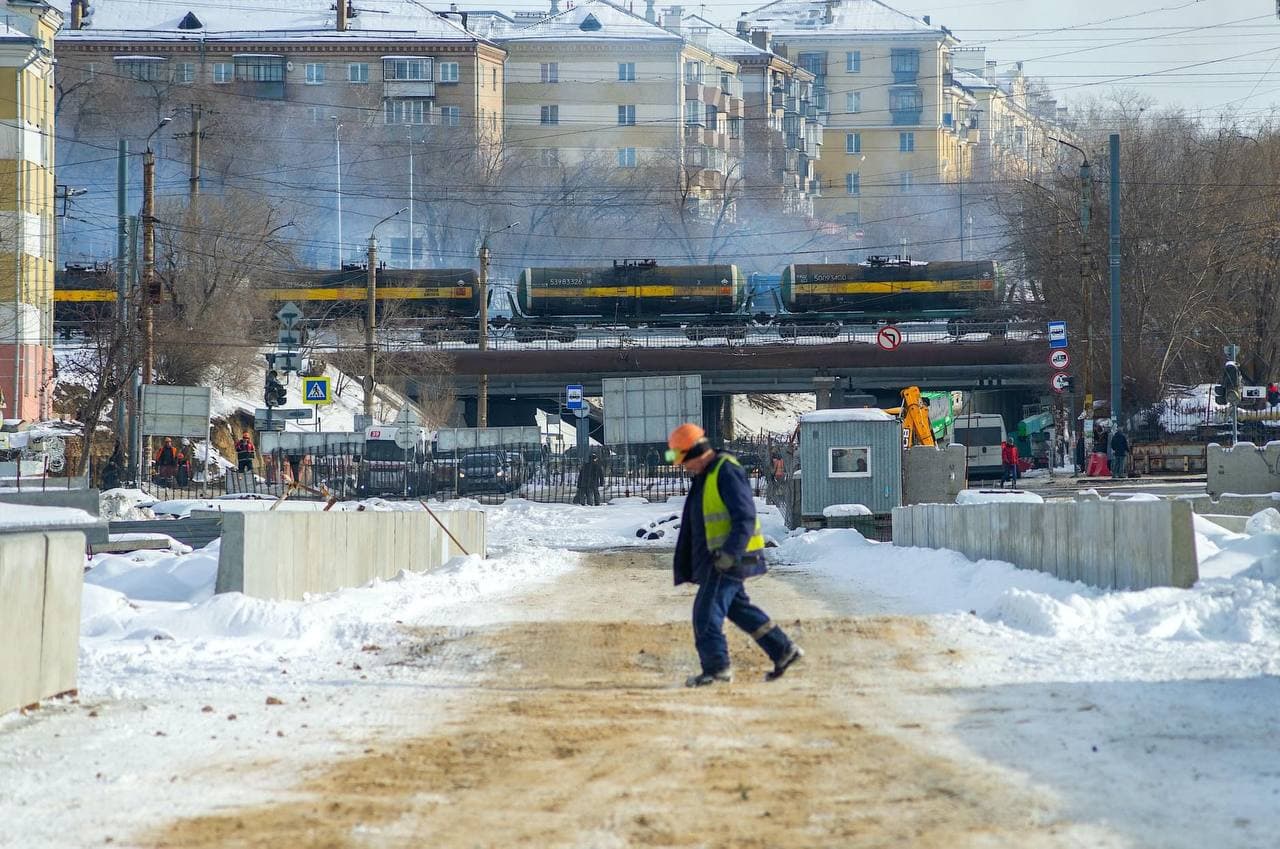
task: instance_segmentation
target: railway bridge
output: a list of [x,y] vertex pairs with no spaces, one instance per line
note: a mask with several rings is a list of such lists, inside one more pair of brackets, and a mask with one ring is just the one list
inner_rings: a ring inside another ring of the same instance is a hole
[[[847,394],[873,395],[881,406],[898,402],[898,390],[907,384],[935,390],[966,390],[976,393],[976,409],[1007,413],[1012,421],[1021,417],[1021,404],[1038,400],[1049,392],[1045,339],[1033,333],[971,334],[964,336],[904,334],[905,341],[895,351],[883,350],[874,343],[874,329],[863,338],[853,336],[836,342],[816,340],[809,344],[752,339],[720,344],[605,344],[569,346],[510,345],[484,351],[464,346],[444,353],[456,396],[464,405],[467,421],[473,424],[478,376],[489,374],[489,424],[494,425],[530,424],[535,408],[557,412],[566,384],[583,384],[585,395],[600,395],[603,378],[683,374],[701,374],[704,393],[704,419],[712,422],[724,396],[751,393],[817,393],[819,406],[843,406]],[[418,376],[441,369],[441,350],[435,347],[428,352],[390,351],[380,354],[380,379],[402,374],[400,389],[416,398]]]

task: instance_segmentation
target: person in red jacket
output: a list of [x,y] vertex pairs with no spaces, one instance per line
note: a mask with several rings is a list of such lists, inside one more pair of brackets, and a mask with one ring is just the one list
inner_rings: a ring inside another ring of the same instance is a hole
[[1012,481],[1012,487],[1016,489],[1018,481],[1018,452],[1016,446],[1009,442],[1002,442],[1001,454],[1003,473],[1000,485],[1003,489],[1005,481]]

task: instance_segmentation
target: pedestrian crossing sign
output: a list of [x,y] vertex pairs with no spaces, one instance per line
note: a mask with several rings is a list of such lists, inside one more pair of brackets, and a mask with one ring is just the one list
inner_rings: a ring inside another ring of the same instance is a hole
[[330,377],[303,377],[302,382],[302,399],[304,403],[315,405],[326,405],[332,403],[330,388]]

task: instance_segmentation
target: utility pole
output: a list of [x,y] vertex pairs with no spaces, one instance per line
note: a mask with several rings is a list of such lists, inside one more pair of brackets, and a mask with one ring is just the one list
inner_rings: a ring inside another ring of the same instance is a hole
[[374,377],[376,362],[375,332],[376,328],[376,297],[377,241],[372,232],[368,240],[367,257],[365,341],[366,373],[364,381],[363,412],[372,422],[373,406]]
[[149,145],[144,153],[143,168],[142,243],[142,276],[141,283],[144,354],[142,374],[142,384],[152,384],[154,375],[154,318],[153,297],[154,275],[154,182],[155,160],[154,154]]
[[[478,278],[479,298],[478,349],[482,353],[487,350],[487,331],[488,311],[487,307],[489,256],[489,250],[486,237],[483,241],[479,251],[479,274]],[[477,426],[481,428],[487,427],[488,375],[483,366],[478,379],[477,400]]]
[[379,226],[406,211],[409,207],[405,207],[377,222],[371,230],[368,242],[367,253],[365,345],[366,363],[366,375],[364,381],[363,411],[365,416],[372,417],[373,411],[373,397],[375,385],[376,349],[375,340],[376,322],[377,250],[376,231]]
[[[486,234],[483,238],[479,250],[479,274],[478,283],[479,306],[478,349],[481,353],[487,350],[488,296],[488,275],[490,258],[489,254],[488,241],[491,236],[517,227],[520,222],[514,222],[504,227]],[[477,427],[488,427],[488,375],[481,363],[482,370],[478,378],[477,401]]]
[[337,268],[341,272],[344,258],[343,251],[342,204],[341,157],[340,132],[342,125],[335,114],[331,118],[335,123],[336,186],[337,208]]
[[202,131],[201,127],[202,107],[198,104],[191,104],[191,134],[189,192],[190,199],[194,202],[198,198],[200,189],[201,157],[201,145]]
[[1109,244],[1111,351],[1110,373],[1111,379],[1110,397],[1113,432],[1121,426],[1122,397],[1121,328],[1122,323],[1120,279],[1121,251],[1120,216],[1120,137],[1118,133],[1112,133],[1109,138],[1110,174],[1110,211]]
[[[130,319],[128,307],[129,289],[126,268],[128,228],[128,200],[127,163],[129,143],[121,138],[118,142],[117,163],[117,242],[115,261],[116,285],[116,318],[118,328],[128,327]],[[132,444],[129,438],[128,415],[128,391],[122,387],[115,404],[115,428],[117,444],[121,446],[124,453],[125,468],[133,468],[128,459],[132,453]],[[121,375],[121,387],[128,386],[128,375]]]
[[[1084,420],[1092,419],[1092,300],[1090,244],[1088,234],[1091,216],[1091,189],[1092,185],[1091,168],[1086,152],[1075,144],[1051,137],[1057,142],[1078,152],[1081,157],[1080,174],[1080,219],[1081,241],[1080,278],[1083,320],[1084,354],[1082,381]],[[1082,421],[1080,438],[1087,439],[1091,438]]]
[[407,267],[411,268],[415,267],[414,232],[414,164],[413,131],[411,126],[408,131],[408,150],[409,154],[408,161],[408,190],[409,194],[408,205],[408,232]]

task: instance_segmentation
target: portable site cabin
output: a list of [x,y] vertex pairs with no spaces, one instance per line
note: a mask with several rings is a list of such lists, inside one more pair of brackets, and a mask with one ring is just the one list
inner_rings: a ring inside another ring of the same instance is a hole
[[809,412],[800,416],[801,518],[806,521],[822,520],[825,509],[836,505],[859,504],[866,506],[873,514],[888,514],[902,502],[902,426],[895,418],[878,409],[832,409]]

